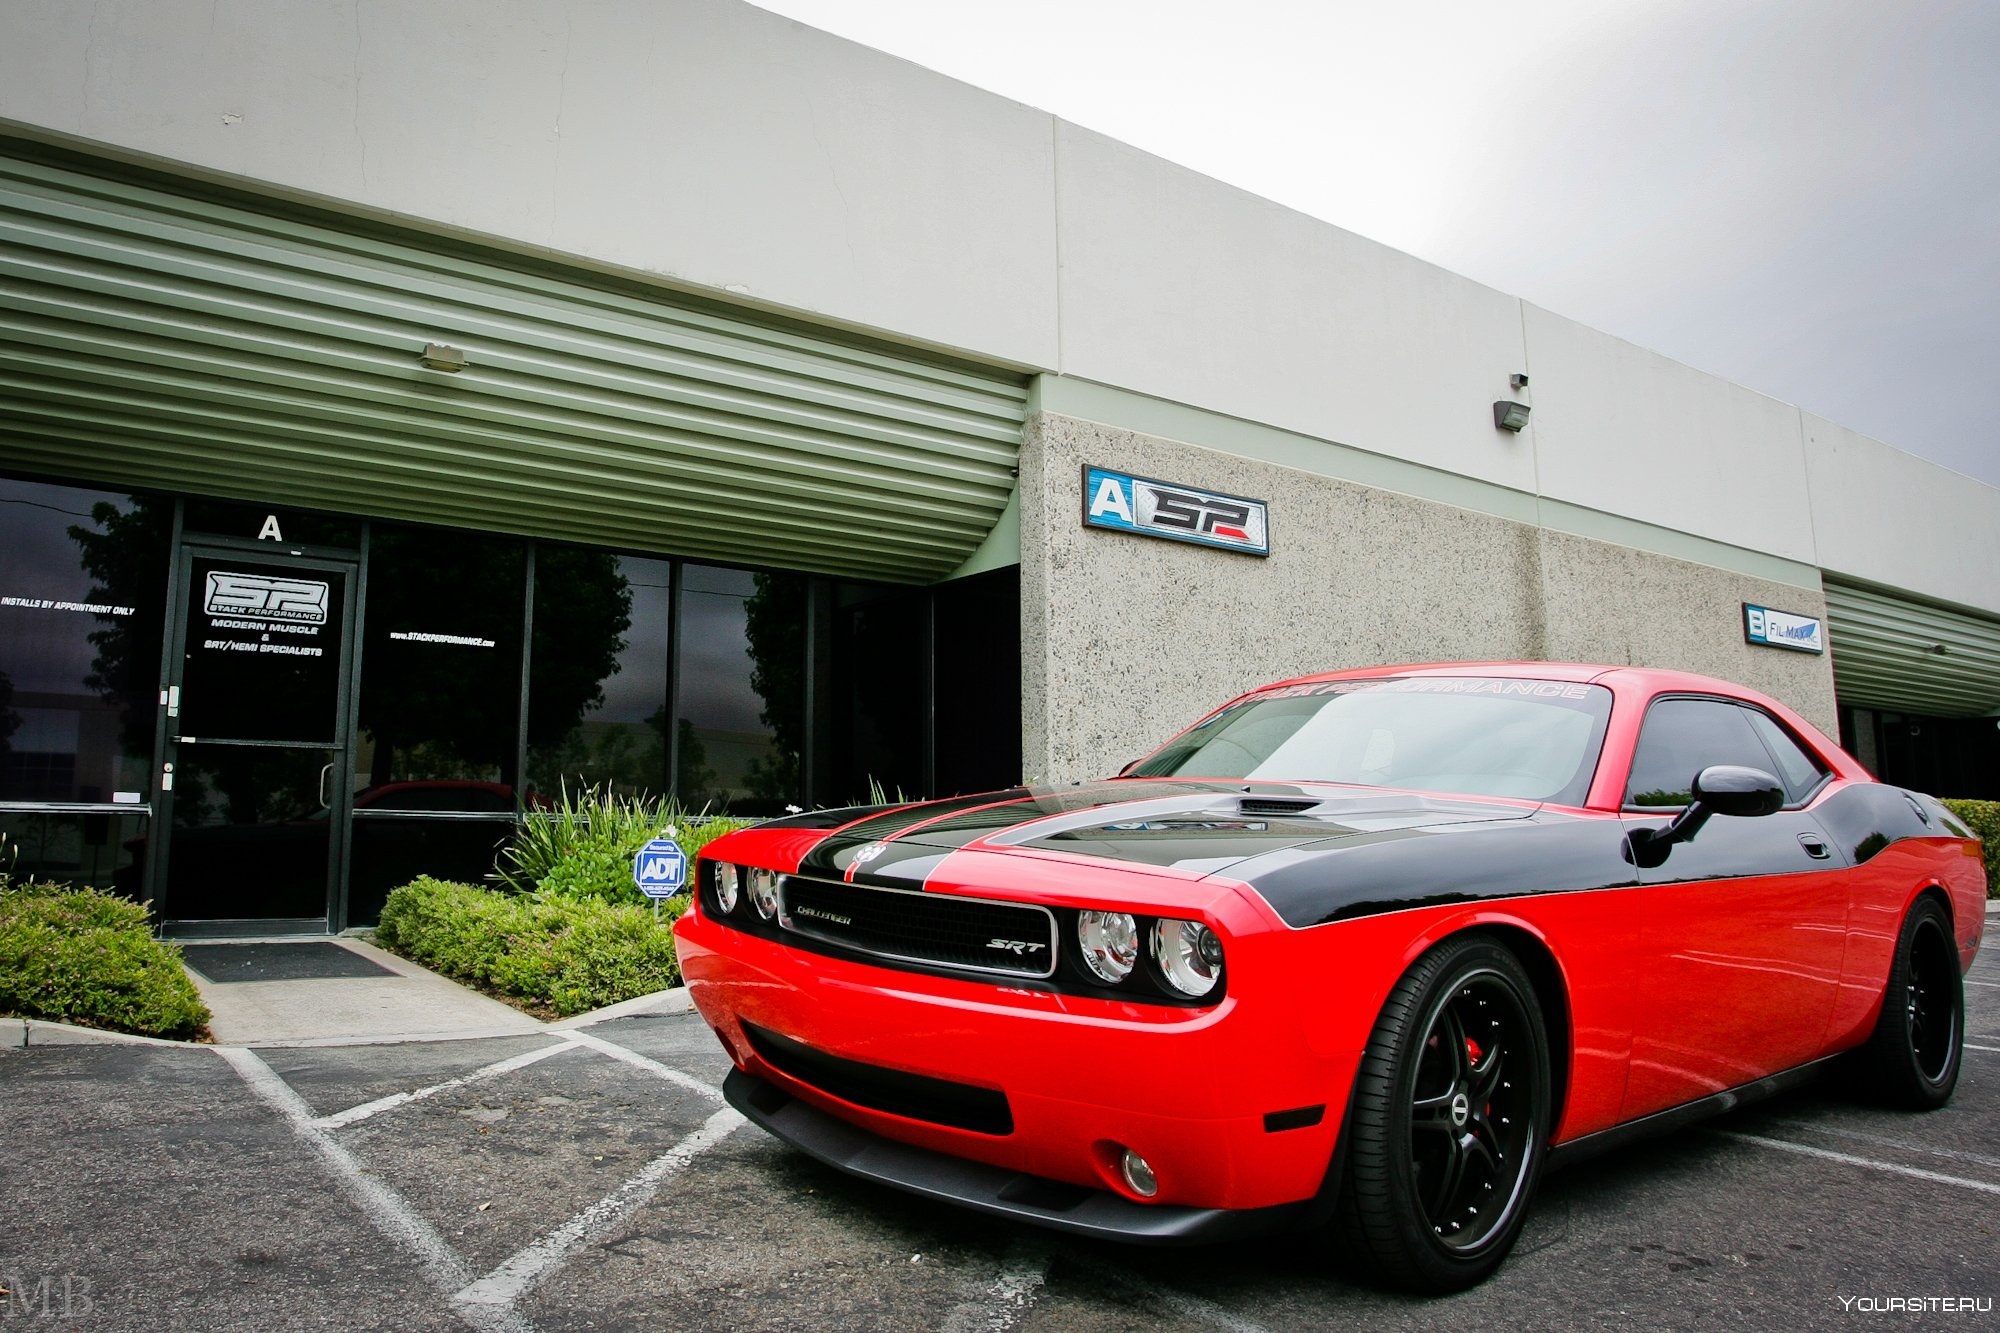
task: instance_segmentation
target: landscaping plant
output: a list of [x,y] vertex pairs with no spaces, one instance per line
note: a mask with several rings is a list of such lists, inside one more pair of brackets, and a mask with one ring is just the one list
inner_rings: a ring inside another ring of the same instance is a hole
[[202,1036],[211,1015],[183,968],[178,947],[152,937],[147,908],[100,890],[33,881],[16,881],[0,868],[0,1012],[156,1037],[192,1039]]
[[1947,799],[1941,802],[1963,821],[1984,843],[1984,864],[1987,881],[1987,890],[1989,898],[2000,898],[2000,801]]

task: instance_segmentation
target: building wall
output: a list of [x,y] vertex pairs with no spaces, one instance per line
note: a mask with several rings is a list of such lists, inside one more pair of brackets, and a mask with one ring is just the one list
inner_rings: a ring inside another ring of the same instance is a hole
[[[1022,105],[734,0],[607,0],[580,6],[521,0],[289,0],[29,0],[0,7],[0,128],[82,142],[405,223],[790,311],[1016,367],[1116,385],[1559,502],[2000,614],[2000,583],[1977,576],[2000,546],[2000,492],[1418,260]],[[1534,418],[1518,437],[1492,429],[1489,406],[1525,371]]]
[[[1430,660],[1539,658],[1680,667],[1740,680],[1787,702],[1830,733],[1836,720],[1828,659],[1751,647],[1743,642],[1741,602],[1824,615],[1818,591],[1478,511],[1065,415],[1043,412],[1032,417],[1021,461],[1024,767],[1033,780],[1074,781],[1109,773],[1234,694],[1274,678],[1353,666]],[[1267,559],[1083,527],[1081,470],[1088,463],[1266,500],[1271,504],[1272,553]]]

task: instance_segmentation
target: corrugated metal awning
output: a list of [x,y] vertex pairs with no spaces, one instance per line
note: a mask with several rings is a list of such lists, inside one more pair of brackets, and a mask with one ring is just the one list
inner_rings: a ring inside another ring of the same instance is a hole
[[[927,582],[955,569],[993,528],[1013,488],[1027,397],[1024,378],[648,289],[593,282],[461,245],[25,151],[0,158],[0,466],[135,489],[157,488],[878,579]],[[421,368],[418,356],[433,341],[465,350],[469,366],[456,374]]]
[[2000,711],[2000,621],[1905,598],[1882,591],[1828,579],[1823,584],[1828,610],[1828,635],[1837,695],[1841,704],[1943,717],[1984,715]]

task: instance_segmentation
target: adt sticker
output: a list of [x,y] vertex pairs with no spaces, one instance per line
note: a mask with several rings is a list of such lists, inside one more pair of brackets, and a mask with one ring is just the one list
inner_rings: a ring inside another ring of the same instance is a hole
[[687,858],[674,839],[662,837],[651,840],[643,846],[634,858],[633,879],[636,886],[647,898],[662,899],[673,897],[684,890],[686,882]]

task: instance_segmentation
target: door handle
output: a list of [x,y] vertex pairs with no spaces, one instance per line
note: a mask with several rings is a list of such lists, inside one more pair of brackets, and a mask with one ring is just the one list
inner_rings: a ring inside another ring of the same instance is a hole
[[329,788],[329,780],[335,765],[330,763],[322,768],[319,778],[319,790],[318,795],[319,803],[323,809],[330,809],[331,804]]
[[1827,859],[1830,855],[1830,850],[1828,844],[1816,834],[1808,833],[1799,833],[1798,840],[1807,854],[1815,859]]

